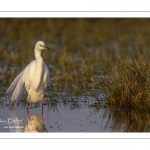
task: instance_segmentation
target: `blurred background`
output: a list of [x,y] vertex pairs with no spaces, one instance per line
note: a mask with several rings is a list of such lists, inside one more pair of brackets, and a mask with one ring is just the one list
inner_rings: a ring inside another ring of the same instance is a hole
[[8,87],[12,81],[21,70],[34,59],[34,47],[36,42],[40,40],[44,41],[46,45],[52,49],[52,51],[43,51],[42,55],[51,72],[51,80],[54,88],[59,91],[64,90],[73,90],[77,92],[83,91],[89,88],[94,89],[99,88],[101,85],[99,78],[106,73],[105,68],[109,70],[114,68],[116,64],[116,57],[119,56],[123,58],[133,55],[135,51],[135,46],[144,54],[150,45],[149,41],[150,29],[150,18],[78,18],[1,18],[0,21],[0,85]]

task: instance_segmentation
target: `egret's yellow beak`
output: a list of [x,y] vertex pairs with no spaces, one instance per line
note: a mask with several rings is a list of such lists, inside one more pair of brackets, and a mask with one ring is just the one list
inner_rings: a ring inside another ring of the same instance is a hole
[[51,50],[50,48],[41,44],[40,45],[40,46],[46,49]]

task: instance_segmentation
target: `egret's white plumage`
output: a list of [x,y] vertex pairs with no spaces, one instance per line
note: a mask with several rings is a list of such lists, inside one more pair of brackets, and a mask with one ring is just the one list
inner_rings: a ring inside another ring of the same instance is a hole
[[36,102],[43,99],[44,95],[44,89],[46,88],[49,81],[50,75],[49,69],[48,68],[44,62],[44,61],[41,55],[41,51],[45,49],[49,49],[49,48],[45,46],[44,42],[40,41],[38,41],[35,46],[34,53],[35,51],[35,60],[34,60],[17,76],[8,89],[6,93],[7,95],[11,95],[11,102],[15,102],[14,101],[19,99],[21,95],[26,93],[30,99],[31,102]]

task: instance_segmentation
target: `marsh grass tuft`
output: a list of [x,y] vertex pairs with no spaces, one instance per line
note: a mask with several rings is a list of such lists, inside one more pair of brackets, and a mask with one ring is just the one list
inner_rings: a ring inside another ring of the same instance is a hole
[[107,102],[109,105],[121,108],[140,109],[144,110],[145,109],[149,109],[150,107],[150,60],[148,51],[147,50],[146,57],[142,56],[137,48],[137,52],[134,56],[124,59],[122,59],[118,57],[118,64],[115,69],[110,72],[109,73],[109,79],[107,78],[103,79],[105,80],[104,88],[105,90]]

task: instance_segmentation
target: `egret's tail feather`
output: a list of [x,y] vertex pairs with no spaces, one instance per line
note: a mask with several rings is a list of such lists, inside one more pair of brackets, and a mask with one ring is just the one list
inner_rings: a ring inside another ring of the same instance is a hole
[[7,88],[6,94],[9,95],[13,93],[14,89],[20,78],[21,74],[21,72],[15,79],[8,89]]
[[10,96],[11,101],[12,103],[16,101],[17,100],[23,95],[21,94],[25,94],[27,93],[26,90],[25,85],[25,81],[27,73],[28,68],[26,67],[15,79],[10,86],[6,92],[6,95]]

